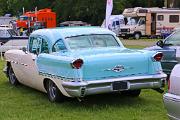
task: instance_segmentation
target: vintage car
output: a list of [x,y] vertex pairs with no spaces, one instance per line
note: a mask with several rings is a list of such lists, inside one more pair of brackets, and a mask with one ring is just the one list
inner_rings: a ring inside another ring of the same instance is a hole
[[11,40],[20,39],[28,39],[28,37],[26,36],[19,36],[14,29],[13,29],[9,27],[0,27],[0,43],[4,43],[3,44]]
[[180,72],[179,74],[180,70],[180,64],[177,64],[172,71],[169,82],[168,83],[168,91],[165,95],[164,93],[163,100],[164,98],[164,103],[168,113],[168,118],[169,116],[170,120],[180,120]]
[[144,48],[147,50],[153,50],[158,52],[162,52],[164,56],[163,57],[162,61],[161,62],[163,70],[166,74],[170,75],[171,71],[178,62],[180,62],[180,38],[179,40],[180,36],[180,30],[177,30],[164,40],[159,40],[156,44],[156,46],[151,46],[153,47]]
[[8,77],[9,81],[12,85],[17,85],[19,82],[23,84],[47,93],[50,101],[63,101],[64,96],[81,98],[88,95],[121,91],[125,94],[135,96],[139,96],[141,89],[154,89],[161,92],[166,76],[162,71],[160,61],[163,55],[159,52],[142,50],[133,50],[125,48],[113,32],[103,28],[97,27],[68,27],[66,28],[42,29],[33,32],[30,36],[27,51],[25,49],[21,50],[10,50],[5,53],[5,57],[7,62],[7,65],[4,70]]
[[6,51],[13,49],[21,49],[25,47],[27,47],[28,39],[12,39],[10,40],[5,43],[0,45],[0,52],[4,54]]

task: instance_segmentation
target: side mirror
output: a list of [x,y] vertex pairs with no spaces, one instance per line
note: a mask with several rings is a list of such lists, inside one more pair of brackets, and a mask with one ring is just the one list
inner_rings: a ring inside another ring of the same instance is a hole
[[158,46],[162,48],[164,46],[164,42],[161,40],[160,40],[155,44]]

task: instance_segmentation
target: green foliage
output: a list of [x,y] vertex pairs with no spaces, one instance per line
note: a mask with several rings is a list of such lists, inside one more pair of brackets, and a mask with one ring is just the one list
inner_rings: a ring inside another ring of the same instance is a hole
[[[57,19],[58,23],[61,22],[69,20],[80,20],[85,21],[94,25],[100,25],[104,19],[105,18],[106,0],[58,0],[0,0],[0,15],[4,15],[6,13],[10,13],[13,15],[18,16],[22,14],[22,8],[24,7],[26,12],[27,11],[34,11],[36,6],[38,9],[47,8],[52,8],[57,14]],[[137,7],[135,6],[147,7],[148,5],[153,6],[159,7],[163,7],[163,1],[165,0],[113,0],[114,2],[113,14],[121,14],[125,8],[130,7]]]

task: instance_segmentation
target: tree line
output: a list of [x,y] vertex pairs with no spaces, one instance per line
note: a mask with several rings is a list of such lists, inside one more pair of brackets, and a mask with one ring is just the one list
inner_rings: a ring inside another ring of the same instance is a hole
[[[95,25],[100,25],[104,19],[105,18],[106,0],[0,0],[0,15],[2,16],[7,13],[9,13],[17,17],[21,15],[23,10],[22,10],[24,6],[26,12],[27,11],[34,11],[37,6],[37,9],[47,8],[51,8],[53,11],[57,13],[57,19],[58,23],[69,20],[79,20],[90,23],[90,24]],[[134,7],[163,7],[164,5],[164,0],[113,0],[113,13],[111,14],[121,14],[125,8]]]

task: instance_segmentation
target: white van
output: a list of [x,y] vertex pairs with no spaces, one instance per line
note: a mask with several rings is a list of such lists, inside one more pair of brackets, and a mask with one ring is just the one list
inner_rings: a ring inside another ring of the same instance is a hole
[[138,39],[142,36],[161,36],[166,35],[172,33],[173,29],[177,27],[180,27],[180,9],[176,9],[158,8],[147,8],[137,7],[135,8],[129,8],[124,10],[123,15],[126,17],[131,17],[130,19],[131,23],[121,27],[120,34],[120,36],[124,37],[128,37],[132,36],[136,39]]
[[[119,35],[120,27],[125,25],[124,16],[122,15],[111,15],[110,18],[110,22],[108,26],[108,30],[109,29],[115,33],[117,34],[115,35]],[[104,20],[102,25],[101,26],[101,27],[105,27],[105,20]]]

